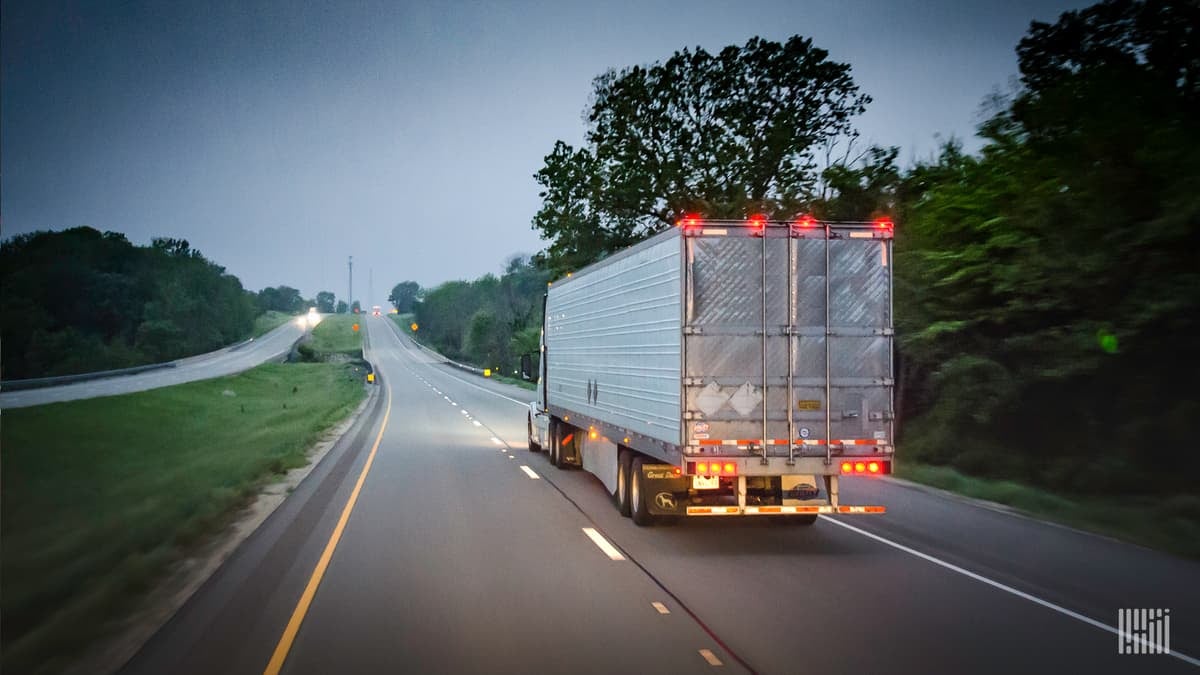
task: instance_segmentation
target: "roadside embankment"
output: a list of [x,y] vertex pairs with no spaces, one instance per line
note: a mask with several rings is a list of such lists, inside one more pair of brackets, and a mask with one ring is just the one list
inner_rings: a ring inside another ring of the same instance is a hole
[[105,635],[175,563],[223,529],[258,492],[290,469],[308,464],[308,451],[330,429],[351,414],[365,397],[364,366],[358,364],[315,363],[309,364],[265,364],[240,374],[119,396],[74,401],[4,411],[0,435],[5,455],[0,494],[4,545],[0,551],[4,632],[2,667],[5,672],[59,672],[90,644]]

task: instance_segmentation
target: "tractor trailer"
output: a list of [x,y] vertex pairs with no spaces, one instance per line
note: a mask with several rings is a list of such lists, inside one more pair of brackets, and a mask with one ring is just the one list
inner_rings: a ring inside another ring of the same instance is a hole
[[883,514],[885,507],[841,504],[837,487],[840,475],[889,475],[894,463],[893,291],[892,222],[884,220],[869,222],[779,221],[758,217],[738,222],[685,217],[674,227],[550,284],[545,297],[536,400],[530,403],[527,422],[530,451],[546,451],[557,468],[578,467],[595,475],[611,494],[618,509],[640,525],[686,517],[740,516],[769,517],[811,525],[819,514]]

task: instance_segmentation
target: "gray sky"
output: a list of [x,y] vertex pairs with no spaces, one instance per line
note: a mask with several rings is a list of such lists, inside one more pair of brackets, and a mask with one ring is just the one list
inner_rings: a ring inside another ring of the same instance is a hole
[[[3,235],[84,225],[123,232],[140,245],[157,236],[184,238],[255,290],[281,283],[298,287],[309,297],[324,289],[346,296],[346,256],[354,255],[356,296],[367,305],[383,303],[393,283],[411,278],[425,286],[499,271],[506,256],[544,247],[529,224],[540,203],[532,176],[557,139],[579,145],[591,79],[607,69],[665,59],[678,48],[699,45],[711,51],[758,36],[779,41],[800,33],[851,66],[857,82],[875,101],[857,123],[866,141],[899,146],[905,164],[935,152],[938,136],[971,139],[983,98],[1016,76],[1015,45],[1034,19],[1046,21],[1089,2],[1012,0],[653,2],[351,2],[331,4],[233,1],[148,3],[136,1],[4,2],[0,40],[0,226]],[[368,270],[373,270],[375,297],[367,298]]]

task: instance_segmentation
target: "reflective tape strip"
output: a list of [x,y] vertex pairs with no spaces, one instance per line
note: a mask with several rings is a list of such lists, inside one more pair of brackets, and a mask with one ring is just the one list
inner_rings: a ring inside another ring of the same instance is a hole
[[[695,446],[735,446],[762,445],[761,439],[693,439],[688,444]],[[889,445],[886,441],[871,439],[839,439],[834,441],[834,444],[864,446],[872,445],[885,447]],[[825,444],[825,439],[796,439],[794,443],[798,445],[816,446]],[[788,445],[788,441],[784,439],[768,439],[766,445]]]
[[747,506],[742,510],[735,506],[718,506],[714,507],[698,506],[687,506],[687,515],[708,516],[733,515],[768,515],[801,514],[886,514],[886,508],[882,506],[843,506],[835,507],[827,505],[803,505],[799,506]]

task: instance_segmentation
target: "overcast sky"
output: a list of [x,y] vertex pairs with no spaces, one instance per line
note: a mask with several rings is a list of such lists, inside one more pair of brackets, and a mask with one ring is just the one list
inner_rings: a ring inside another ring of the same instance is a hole
[[[254,289],[287,283],[312,298],[320,289],[347,295],[347,256],[354,255],[355,295],[367,305],[383,303],[393,283],[410,278],[425,286],[499,271],[506,256],[544,247],[529,223],[540,203],[532,176],[557,139],[580,144],[591,79],[607,69],[662,60],[681,47],[699,45],[711,51],[757,36],[780,41],[795,33],[810,37],[835,60],[850,63],[855,81],[875,100],[856,124],[868,142],[900,146],[904,163],[932,155],[940,137],[962,137],[970,149],[983,97],[1007,86],[1016,73],[1015,45],[1033,20],[1050,21],[1089,2],[1010,0],[679,2],[377,2],[313,3],[230,1],[153,3],[136,1],[4,2],[0,27],[0,230],[3,235],[84,225],[123,232],[139,245],[158,235],[185,239]],[[374,297],[367,297],[368,271],[373,272]]]

